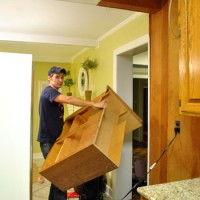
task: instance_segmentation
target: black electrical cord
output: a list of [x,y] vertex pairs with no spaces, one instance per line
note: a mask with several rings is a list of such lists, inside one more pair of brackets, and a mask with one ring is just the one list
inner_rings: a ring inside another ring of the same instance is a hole
[[[150,172],[156,165],[160,160],[164,154],[168,149],[176,137],[177,133],[176,129],[175,131],[175,135],[171,141],[166,147],[163,151],[160,156],[157,160],[157,161],[153,163],[150,167],[148,172],[146,173],[146,177]],[[128,193],[120,200],[123,200],[133,191],[145,181],[142,179],[140,180],[132,187],[130,191],[128,191]]]

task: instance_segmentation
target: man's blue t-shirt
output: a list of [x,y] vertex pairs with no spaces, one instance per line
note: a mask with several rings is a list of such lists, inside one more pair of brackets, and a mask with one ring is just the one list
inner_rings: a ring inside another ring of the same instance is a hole
[[39,110],[40,118],[40,122],[38,136],[37,140],[42,143],[54,143],[56,140],[60,135],[62,131],[63,125],[63,121],[64,109],[63,105],[53,101],[59,94],[60,96],[60,92],[50,86],[47,86],[43,91],[40,97]]

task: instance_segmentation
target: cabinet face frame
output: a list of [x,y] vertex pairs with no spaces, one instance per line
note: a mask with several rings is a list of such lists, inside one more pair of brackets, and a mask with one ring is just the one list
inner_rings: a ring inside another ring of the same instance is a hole
[[181,34],[179,50],[179,80],[180,102],[180,113],[190,115],[200,115],[200,75],[200,41],[199,41],[200,29],[199,31],[200,20],[198,17],[199,14],[196,6],[200,6],[200,2],[197,0],[193,0],[187,1],[183,0],[179,0],[179,23]]

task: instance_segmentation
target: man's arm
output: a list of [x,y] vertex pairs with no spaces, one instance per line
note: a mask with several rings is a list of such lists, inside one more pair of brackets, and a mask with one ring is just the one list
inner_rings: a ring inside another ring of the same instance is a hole
[[71,96],[68,96],[61,94],[57,96],[54,100],[55,102],[62,103],[70,104],[76,106],[82,107],[86,106],[90,106],[100,108],[106,108],[107,106],[107,101],[105,100],[103,100],[99,102],[95,102],[83,100],[83,99]]

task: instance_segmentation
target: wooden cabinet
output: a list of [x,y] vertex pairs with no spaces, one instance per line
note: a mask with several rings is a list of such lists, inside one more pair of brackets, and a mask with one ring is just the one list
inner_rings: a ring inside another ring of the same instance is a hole
[[180,35],[179,60],[179,66],[180,82],[179,86],[180,94],[180,112],[183,114],[192,115],[196,115],[200,116],[200,11],[199,13],[200,1],[198,0],[179,0],[179,24],[181,36]]
[[100,0],[98,4],[96,5],[101,6],[115,8],[121,9],[130,10],[141,12],[154,13],[160,10],[162,5],[162,0],[144,0],[140,1],[136,0],[117,0]]
[[44,177],[59,188],[64,191],[73,187],[75,187],[83,183],[115,169],[119,167],[124,137],[124,135],[129,133],[142,125],[142,121],[109,86],[108,89],[93,101],[99,101],[103,98],[107,100],[108,107],[104,109],[100,109],[89,107],[85,107],[81,108],[66,118],[61,135],[54,144],[45,161],[40,172]]

